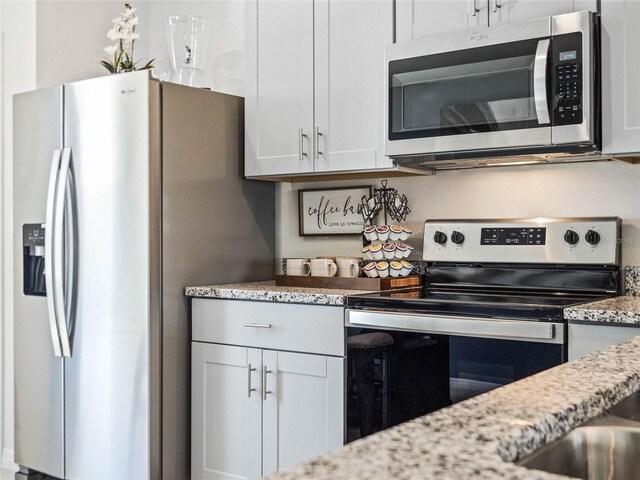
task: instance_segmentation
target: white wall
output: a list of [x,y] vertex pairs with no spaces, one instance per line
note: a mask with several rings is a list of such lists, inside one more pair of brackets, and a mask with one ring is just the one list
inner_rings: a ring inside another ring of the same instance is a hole
[[[408,196],[411,213],[406,223],[415,231],[410,243],[415,247],[414,258],[421,258],[423,222],[427,219],[452,218],[536,217],[540,216],[563,217],[586,216],[620,216],[623,221],[622,261],[624,265],[640,265],[640,166],[619,162],[604,162],[600,163],[509,167],[465,171],[443,172],[431,177],[413,177],[390,179],[389,184]],[[326,255],[358,255],[361,244],[359,237],[298,237],[297,189],[370,183],[379,187],[379,181],[359,181],[281,184],[277,191],[277,257],[308,257]]]
[[[103,48],[109,44],[106,33],[112,26],[111,20],[123,10],[124,0],[100,0],[88,1],[66,0],[0,0],[1,41],[0,64],[0,86],[1,130],[2,140],[0,174],[1,221],[0,226],[0,311],[2,318],[0,352],[2,387],[0,427],[2,431],[0,438],[3,463],[11,463],[13,458],[13,291],[12,271],[13,267],[12,196],[12,95],[37,88],[108,74],[97,62],[103,58]],[[206,75],[207,85],[227,93],[242,95],[244,88],[244,2],[239,0],[175,1],[134,1],[140,21],[137,31],[142,36],[135,44],[135,59],[157,58],[161,67],[166,54],[164,29],[162,20],[169,15],[192,14],[208,17],[212,20],[212,30]]]
[[162,24],[167,17],[175,15],[194,15],[208,18],[211,22],[211,32],[207,49],[205,69],[205,85],[217,91],[244,97],[244,53],[245,49],[244,28],[245,5],[243,0],[182,1],[150,1],[148,8],[148,24],[154,26],[149,32],[149,58],[156,58],[154,74],[168,74],[170,67],[165,32]]
[[12,107],[11,96],[15,93],[36,87],[36,9],[34,2],[5,1],[0,4],[1,11],[2,53],[0,62],[2,110],[2,148],[0,152],[2,159],[0,178],[2,210],[0,262],[2,274],[0,298],[2,319],[2,408],[2,456],[3,464],[11,463],[13,459],[13,304],[12,298],[13,284],[11,277],[13,265],[12,254],[13,245],[12,218],[12,163],[8,159],[12,159]]

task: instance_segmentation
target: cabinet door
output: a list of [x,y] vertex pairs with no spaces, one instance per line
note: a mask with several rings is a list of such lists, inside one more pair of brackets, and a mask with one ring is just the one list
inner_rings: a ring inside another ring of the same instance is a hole
[[597,11],[597,0],[489,0],[489,13],[490,17],[489,24],[492,26],[502,23],[509,23],[568,13],[576,11],[586,10]]
[[263,354],[264,374],[264,388],[267,393],[263,405],[263,473],[266,475],[300,462],[315,457],[342,446],[344,437],[344,415],[343,402],[344,358],[264,350]]
[[623,326],[623,324],[574,324],[570,323],[568,327],[568,360],[572,361],[588,354],[616,344],[640,334],[640,329],[636,326]]
[[256,349],[192,342],[192,478],[216,480],[229,479],[255,479],[262,477],[261,460],[261,384],[262,350]]
[[383,155],[384,125],[384,46],[393,42],[393,0],[315,0],[315,104],[316,122],[315,171],[337,171],[391,167],[393,162]]
[[245,110],[245,176],[312,172],[313,86],[314,53],[313,48],[313,0],[251,0],[246,3],[246,87]]
[[602,128],[603,154],[626,154],[640,152],[640,84],[640,2],[633,0],[601,0],[602,55]]
[[469,30],[488,26],[488,0],[396,0],[396,42],[404,41],[436,35]]

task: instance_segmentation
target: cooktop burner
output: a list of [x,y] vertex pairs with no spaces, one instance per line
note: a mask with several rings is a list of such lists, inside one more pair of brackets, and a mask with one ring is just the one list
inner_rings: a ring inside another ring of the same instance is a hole
[[347,308],[359,308],[403,311],[407,313],[438,314],[487,317],[492,318],[513,318],[540,321],[557,321],[563,319],[563,308],[608,298],[604,295],[583,295],[560,293],[533,294],[498,292],[475,292],[431,291],[428,287],[420,288],[402,289],[351,296],[347,298]]

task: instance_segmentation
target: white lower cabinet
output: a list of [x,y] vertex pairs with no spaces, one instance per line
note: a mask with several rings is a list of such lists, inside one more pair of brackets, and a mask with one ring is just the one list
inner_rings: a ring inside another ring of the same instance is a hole
[[263,367],[265,374],[266,397],[263,403],[263,469],[262,474],[266,475],[337,448],[343,445],[344,432],[343,427],[343,385],[344,359],[333,357],[264,350],[263,355]]
[[262,400],[258,388],[249,395],[250,384],[259,386],[262,362],[262,352],[258,349],[192,342],[192,479],[246,479],[259,478],[262,473]]
[[571,361],[609,346],[614,345],[627,339],[640,335],[640,329],[636,326],[624,326],[624,324],[576,324],[570,323],[568,327],[568,360]]
[[[255,479],[320,455],[344,445],[344,329],[342,308],[223,300],[193,299],[192,385],[192,479]],[[314,353],[291,352],[301,345],[313,349]],[[309,344],[304,338],[305,327],[317,343]],[[236,345],[209,343],[230,338]],[[325,326],[322,336],[316,329],[320,324]],[[237,346],[244,338],[250,346]],[[338,345],[329,344],[328,339],[335,339]],[[271,348],[259,348],[260,342]]]

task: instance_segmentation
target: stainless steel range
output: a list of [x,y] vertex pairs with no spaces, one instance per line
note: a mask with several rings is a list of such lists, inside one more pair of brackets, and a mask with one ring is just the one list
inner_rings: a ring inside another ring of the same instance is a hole
[[425,223],[423,259],[427,261],[424,287],[348,297],[345,321],[348,334],[347,437],[350,441],[565,362],[567,358],[567,336],[563,308],[620,294],[620,218],[546,219],[538,218],[519,220],[430,220]]

